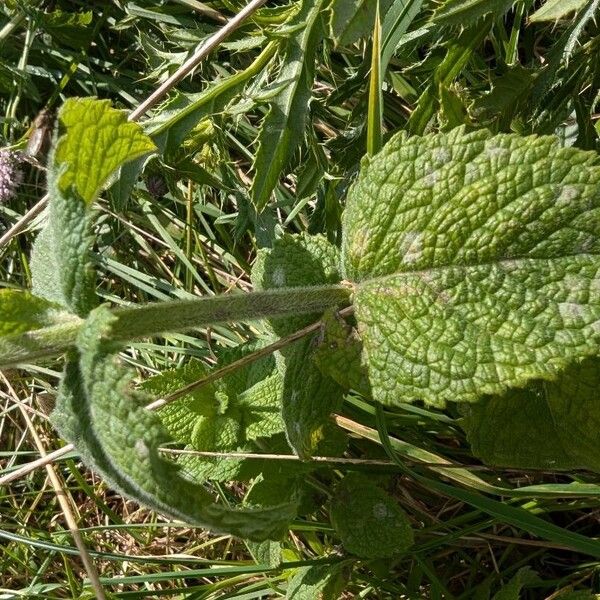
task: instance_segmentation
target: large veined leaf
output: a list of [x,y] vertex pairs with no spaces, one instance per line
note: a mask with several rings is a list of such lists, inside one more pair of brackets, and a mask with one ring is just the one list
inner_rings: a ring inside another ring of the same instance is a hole
[[365,166],[349,193],[344,217],[343,264],[345,278],[355,282],[354,306],[374,398],[388,405],[417,398],[439,406],[448,400],[474,401],[484,394],[498,394],[536,378],[551,379],[573,361],[600,353],[600,166],[596,154],[560,146],[554,137],[493,136],[486,130],[468,133],[458,128],[449,133],[417,137],[397,136]]
[[[315,348],[312,338],[307,338],[283,349],[277,355],[278,364],[283,380],[282,403],[282,414],[286,429],[286,434],[291,447],[303,458],[309,458],[330,432],[329,416],[342,403],[343,389],[333,379],[319,370],[312,360]],[[255,286],[261,289],[267,289],[287,286],[292,287],[340,282],[338,249],[321,236],[295,236],[287,235],[275,241],[273,248],[261,250],[254,266],[252,277]],[[319,315],[310,315],[281,320],[271,320],[271,326],[277,335],[287,335],[317,320]]]
[[36,240],[32,254],[32,272],[33,292],[82,316],[88,313],[96,304],[95,289],[95,277],[92,273],[89,252],[91,244],[90,229],[92,218],[90,206],[116,170],[127,162],[154,151],[155,146],[136,124],[127,122],[125,112],[113,109],[108,101],[89,98],[71,98],[65,102],[58,115],[59,139],[50,155],[47,176],[50,201],[46,226]]
[[143,408],[146,398],[128,389],[132,374],[118,362],[116,354],[120,348],[114,342],[106,341],[115,318],[106,307],[101,306],[90,314],[78,337],[78,347],[68,362],[53,417],[53,422],[65,439],[74,443],[88,465],[92,466],[117,490],[140,502],[174,518],[254,540],[277,539],[285,532],[288,521],[295,515],[295,503],[288,503],[264,509],[235,510],[214,503],[210,494],[200,486],[192,483],[180,475],[175,464],[162,458],[158,451],[159,446],[169,441],[169,437],[158,416]]
[[600,428],[600,407],[598,402],[600,383],[600,363],[593,358],[581,364],[570,367],[555,381],[537,382],[526,390],[511,390],[504,395],[488,398],[469,406],[464,425],[474,454],[488,464],[505,467],[552,469],[586,468],[600,473],[600,448],[598,444],[598,432]]

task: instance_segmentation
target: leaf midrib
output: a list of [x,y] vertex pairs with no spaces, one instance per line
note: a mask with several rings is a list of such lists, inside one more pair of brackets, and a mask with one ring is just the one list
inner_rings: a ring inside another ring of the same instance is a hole
[[[450,269],[470,269],[480,267],[486,267],[502,266],[507,263],[514,264],[520,262],[547,262],[561,259],[589,257],[591,261],[594,257],[600,261],[600,252],[596,254],[587,252],[578,254],[566,254],[559,256],[542,258],[521,256],[513,258],[506,258],[496,261],[485,261],[476,263],[456,264],[446,264],[433,267],[417,269],[406,269],[387,274],[374,277],[355,282],[352,282],[355,288],[380,282],[405,275],[416,276],[439,272]],[[512,271],[506,271],[508,275]]]

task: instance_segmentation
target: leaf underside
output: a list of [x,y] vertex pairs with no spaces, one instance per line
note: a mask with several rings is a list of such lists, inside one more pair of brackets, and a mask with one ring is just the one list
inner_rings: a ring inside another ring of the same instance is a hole
[[554,137],[493,136],[485,130],[467,134],[461,127],[449,133],[418,137],[396,136],[364,168],[349,194],[345,213],[342,260],[345,277],[355,283],[355,312],[374,398],[389,405],[419,399],[439,407],[447,401],[474,401],[484,394],[498,394],[534,379],[552,379],[572,361],[598,354],[600,325],[600,169],[596,154],[559,146]]
[[79,336],[77,350],[68,362],[53,417],[54,424],[65,439],[73,442],[87,463],[95,468],[115,489],[140,502],[174,518],[253,540],[276,539],[283,535],[289,521],[295,515],[295,505],[290,503],[264,509],[235,510],[214,503],[211,495],[200,486],[192,483],[178,474],[176,465],[160,456],[157,448],[170,440],[158,417],[143,407],[144,397],[128,390],[132,374],[117,362],[115,343],[103,341],[110,336],[110,328],[114,318],[106,307],[99,307],[90,314]]
[[85,316],[97,303],[95,292],[95,279],[89,254],[92,241],[90,230],[93,217],[90,205],[98,196],[112,174],[127,162],[154,151],[155,145],[143,132],[139,125],[127,122],[125,112],[112,108],[109,101],[90,98],[70,98],[61,107],[58,119],[60,137],[49,157],[48,172],[48,194],[50,198],[46,225],[34,244],[32,255],[32,287],[34,293],[66,308],[80,316]]

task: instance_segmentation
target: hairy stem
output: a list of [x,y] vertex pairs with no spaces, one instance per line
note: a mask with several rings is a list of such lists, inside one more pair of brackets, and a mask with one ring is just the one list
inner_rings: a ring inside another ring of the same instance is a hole
[[[116,340],[125,341],[172,331],[183,331],[216,323],[282,317],[301,314],[321,313],[328,308],[349,306],[351,290],[341,285],[287,288],[240,294],[228,294],[181,301],[164,302],[117,309],[113,312],[117,318],[113,326],[112,337]],[[17,335],[0,338],[0,368],[45,357],[60,355],[74,345],[82,322],[79,318],[69,322]]]

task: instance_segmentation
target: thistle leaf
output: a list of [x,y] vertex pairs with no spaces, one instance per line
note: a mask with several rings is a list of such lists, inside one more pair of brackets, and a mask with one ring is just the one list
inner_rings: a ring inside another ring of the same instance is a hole
[[268,203],[282,171],[285,169],[295,149],[302,139],[314,77],[314,54],[323,34],[320,16],[326,0],[301,0],[299,12],[285,24],[285,28],[293,33],[287,33],[288,38],[285,45],[282,67],[274,86],[280,90],[271,101],[269,111],[262,124],[258,140],[259,145],[254,164],[255,174],[250,193],[257,212],[261,212]]
[[501,17],[515,2],[515,0],[447,0],[433,13],[432,22],[442,25],[453,25],[468,26],[473,24],[481,17],[488,14],[493,13],[494,17]]
[[586,4],[587,0],[548,0],[528,18],[530,22],[538,22],[557,21],[566,17],[569,15],[578,11]]
[[[329,33],[337,46],[344,46],[352,44],[373,32],[376,10],[378,3],[371,0],[333,0],[330,7]],[[380,0],[379,5],[380,16],[383,18],[394,0]]]
[[364,168],[349,194],[344,219],[343,262],[346,278],[355,282],[354,306],[374,398],[389,405],[417,398],[438,406],[447,401],[474,401],[484,394],[498,394],[534,379],[552,379],[571,362],[600,353],[600,168],[596,154],[560,146],[554,137],[493,136],[485,130],[467,134],[461,127],[449,133],[410,138],[401,132]]

